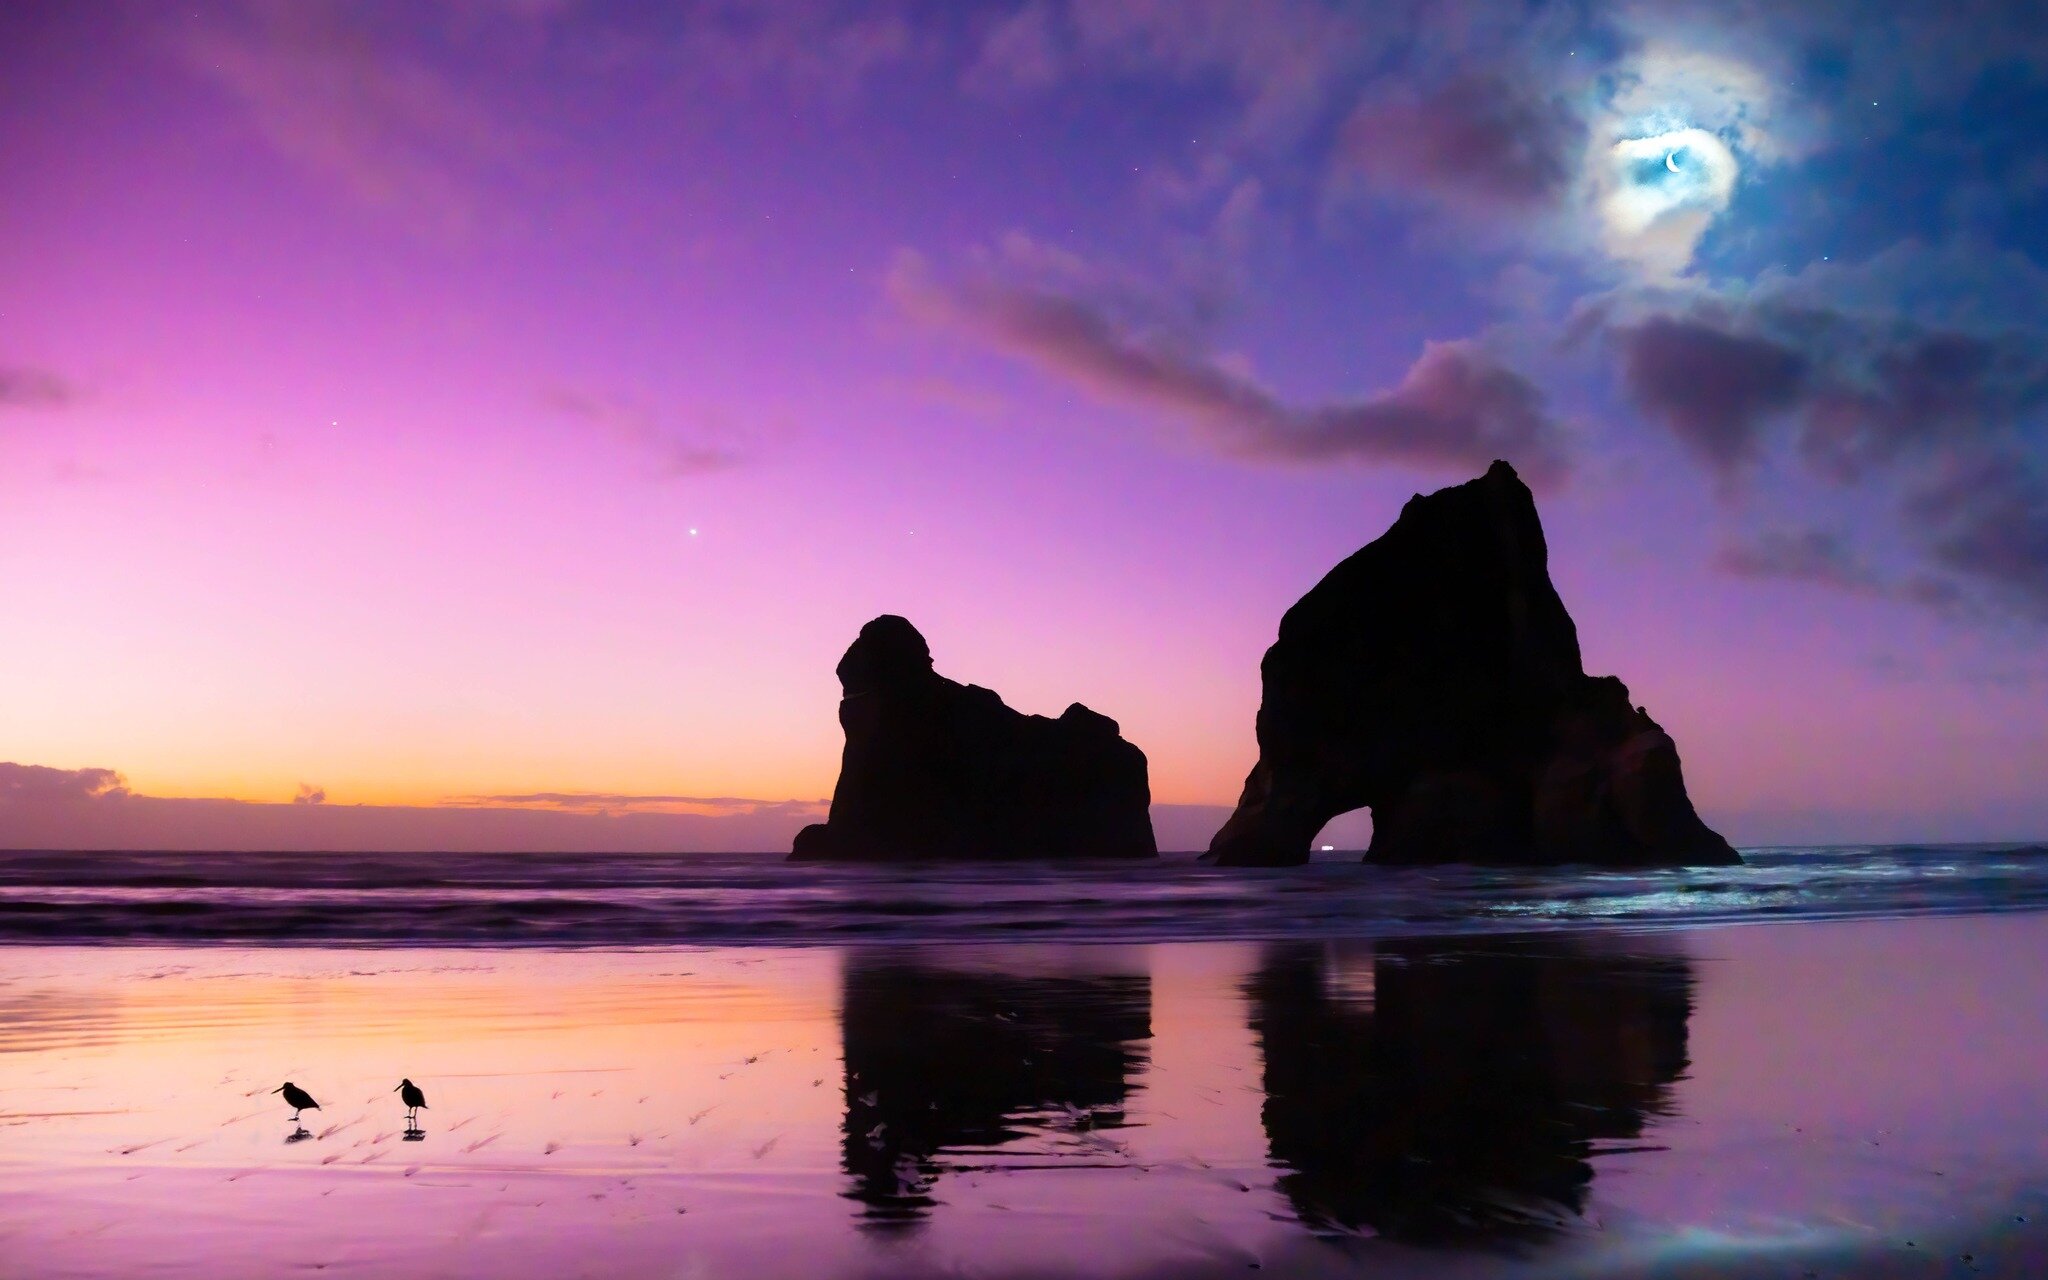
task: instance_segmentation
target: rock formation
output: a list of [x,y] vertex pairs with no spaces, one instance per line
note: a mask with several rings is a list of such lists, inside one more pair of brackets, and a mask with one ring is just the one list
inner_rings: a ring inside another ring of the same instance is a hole
[[883,615],[866,624],[836,669],[844,694],[838,714],[847,742],[828,820],[800,831],[791,857],[803,860],[1126,858],[1157,855],[1150,821],[1147,758],[1121,737],[1116,722],[1075,703],[1057,719],[1019,714],[992,691],[937,675],[924,637],[903,617]]
[[1387,863],[1482,862],[1516,864],[1695,865],[1738,863],[1734,849],[1700,820],[1687,797],[1674,741],[1630,697],[1621,680],[1584,673],[1574,624],[1548,578],[1544,535],[1532,496],[1508,464],[1498,461],[1479,479],[1410,500],[1390,530],[1341,563],[1287,612],[1262,664],[1263,698],[1256,723],[1260,754],[1234,814],[1211,842],[1210,858],[1227,865],[1284,865],[1304,862],[1316,833],[1335,815],[1366,806],[1372,809],[1373,836],[1366,860]]

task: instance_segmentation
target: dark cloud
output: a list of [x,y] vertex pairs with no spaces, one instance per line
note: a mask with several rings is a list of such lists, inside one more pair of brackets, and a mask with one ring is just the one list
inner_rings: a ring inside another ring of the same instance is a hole
[[301,783],[291,803],[302,805],[318,805],[326,803],[327,797],[324,788],[315,787],[309,784]]
[[1470,341],[1430,343],[1394,388],[1361,399],[1305,405],[1288,405],[1244,370],[1203,351],[1182,333],[1136,323],[1102,300],[1060,286],[1009,280],[987,272],[959,282],[941,282],[914,256],[904,255],[891,273],[890,292],[899,306],[920,321],[960,333],[1067,381],[1099,399],[1160,412],[1192,428],[1205,444],[1237,458],[1286,462],[1376,462],[1469,470],[1506,457],[1538,483],[1556,481],[1566,469],[1562,433],[1533,384]]
[[0,365],[0,408],[54,409],[69,406],[80,398],[80,389],[70,381],[48,370],[20,365]]
[[1850,591],[1876,591],[1880,582],[1870,568],[1861,562],[1841,535],[1817,529],[1766,530],[1752,540],[1724,546],[1716,558],[1716,566],[1724,572],[1744,577],[1818,583]]
[[1663,421],[1687,446],[1724,474],[1757,460],[1767,423],[1796,404],[1806,382],[1807,362],[1798,352],[1771,340],[1740,334],[1692,317],[1654,316],[1616,328],[1612,335],[1620,353],[1622,382],[1634,403],[1646,413]]
[[1706,299],[1668,309],[1656,307],[1609,324],[1607,331],[1619,354],[1622,385],[1638,408],[1666,425],[1704,459],[1727,472],[1757,462],[1773,431],[1783,426],[1805,464],[1831,478],[1851,481],[1917,450],[1995,442],[2028,424],[2048,403],[2048,334],[2014,329],[1987,332],[1925,326],[1898,316],[1875,316],[1799,303]]
[[105,798],[120,798],[128,795],[125,778],[113,770],[100,768],[65,769],[8,762],[0,764],[0,804],[24,804],[58,802],[76,802]]
[[549,387],[540,392],[542,404],[556,412],[605,429],[618,438],[654,455],[661,475],[672,477],[694,476],[732,469],[747,464],[748,455],[728,445],[683,438],[664,425],[652,409],[631,401],[601,396],[565,387]]
[[1906,515],[1923,534],[1932,559],[1942,567],[1986,583],[2022,613],[2048,623],[2048,475],[2025,459],[2008,455],[1993,455],[1951,462],[1915,488],[1906,502]]
[[1518,211],[1558,203],[1572,186],[1586,142],[1587,125],[1570,105],[1498,74],[1470,74],[1425,89],[1391,91],[1361,104],[1343,127],[1338,148],[1338,163],[1386,189],[1486,211]]
[[1964,602],[1954,582],[1924,572],[1896,580],[1885,576],[1860,556],[1843,534],[1811,528],[1767,529],[1749,539],[1724,545],[1715,558],[1715,568],[1738,577],[1815,585],[1851,594],[1897,600],[1945,612],[1957,611]]
[[1902,527],[1934,571],[1889,584],[1855,562],[1844,542],[1825,535],[1772,533],[1723,553],[1720,567],[1739,573],[1797,579],[1840,589],[1888,595],[1946,609],[1956,606],[1960,580],[2022,614],[2048,618],[2048,484],[2041,475],[2042,419],[2048,412],[2048,334],[2032,328],[1921,324],[1900,315],[1835,307],[1783,292],[1625,300],[1602,317],[1629,400],[1671,432],[1724,481],[1737,480],[1781,452],[1793,467],[1835,487],[1887,481],[1904,496],[1898,507]]

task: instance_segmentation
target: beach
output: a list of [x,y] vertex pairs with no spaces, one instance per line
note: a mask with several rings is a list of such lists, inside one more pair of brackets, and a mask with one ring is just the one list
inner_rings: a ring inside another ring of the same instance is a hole
[[[2039,1065],[2048,1054],[2048,915],[2015,913],[1346,940],[524,949],[12,945],[0,959],[0,1271],[10,1275],[993,1276],[1364,1275],[2038,1275],[2048,1263],[2048,1110],[2040,1105]],[[274,1090],[288,1079],[320,1100],[298,1131]],[[418,1137],[405,1134],[400,1077],[425,1087]]]

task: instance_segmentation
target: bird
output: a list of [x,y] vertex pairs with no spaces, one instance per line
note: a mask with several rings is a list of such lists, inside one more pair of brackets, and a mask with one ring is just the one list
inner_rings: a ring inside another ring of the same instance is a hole
[[307,1092],[291,1082],[287,1081],[277,1089],[270,1092],[282,1094],[285,1102],[294,1107],[293,1123],[297,1123],[303,1109],[321,1109],[319,1103]]
[[407,1077],[393,1092],[400,1092],[402,1101],[408,1109],[408,1124],[416,1123],[414,1113],[420,1109],[426,1109],[427,1106],[423,1091]]

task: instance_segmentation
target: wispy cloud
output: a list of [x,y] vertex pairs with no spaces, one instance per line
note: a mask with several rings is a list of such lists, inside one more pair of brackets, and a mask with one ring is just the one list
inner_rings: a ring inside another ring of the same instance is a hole
[[620,440],[653,455],[660,475],[671,477],[693,476],[732,469],[746,464],[749,455],[730,445],[686,438],[664,424],[652,408],[635,401],[598,395],[568,387],[553,386],[542,389],[540,399],[546,407],[570,418],[602,428]]
[[1337,164],[1397,193],[1427,195],[1443,202],[1488,212],[1512,214],[1559,204],[1574,183],[1586,144],[1587,122],[1561,99],[1504,75],[1467,73],[1425,87],[1394,87],[1360,104],[1343,127],[1337,151]]
[[1962,603],[1961,593],[1953,582],[1925,573],[1896,578],[1885,575],[1856,552],[1849,539],[1840,533],[1812,528],[1772,528],[1745,539],[1725,544],[1714,557],[1715,568],[1737,577],[1811,585],[1855,595],[1897,600],[1946,612],[1955,611]]
[[[366,206],[404,216],[425,232],[459,235],[471,230],[481,212],[480,179],[485,173],[511,165],[521,148],[501,116],[461,86],[455,76],[418,53],[424,42],[387,38],[363,8],[326,0],[246,0],[204,23],[178,26],[171,43],[192,69],[222,87],[242,106],[258,135],[280,156],[333,183]],[[409,20],[401,29],[415,35],[420,29]]]
[[53,409],[67,407],[81,398],[82,390],[77,384],[47,369],[22,365],[0,365],[0,408]]
[[794,814],[800,815],[820,813],[830,804],[827,800],[765,799],[739,797],[568,791],[471,795],[450,797],[442,802],[453,807],[528,807],[574,812],[682,812],[755,815]]
[[1067,280],[1036,279],[983,269],[954,280],[940,280],[921,256],[900,254],[887,280],[890,297],[909,316],[1027,362],[1103,401],[1154,411],[1192,430],[1201,443],[1231,456],[1269,462],[1365,462],[1468,470],[1505,457],[1539,483],[1557,481],[1566,469],[1564,435],[1534,385],[1472,341],[1430,343],[1394,387],[1365,397],[1299,405],[1287,403],[1237,363],[1212,355],[1170,324],[1148,328],[1121,313],[1119,305]]

